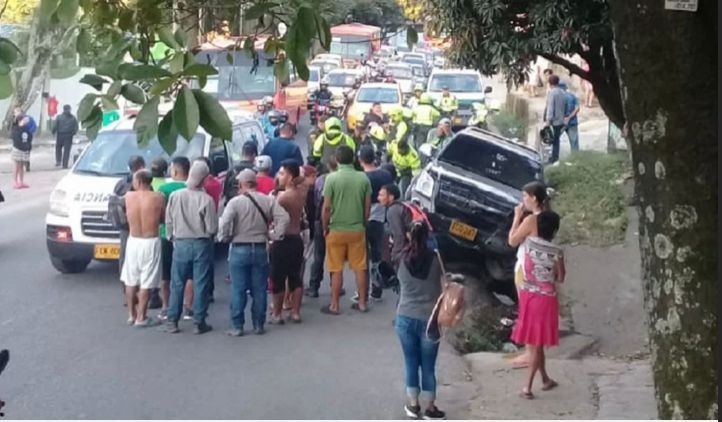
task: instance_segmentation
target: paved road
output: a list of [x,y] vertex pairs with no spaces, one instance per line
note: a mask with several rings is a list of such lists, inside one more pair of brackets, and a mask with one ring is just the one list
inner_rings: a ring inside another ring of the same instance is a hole
[[[216,330],[203,336],[192,336],[190,323],[182,323],[183,332],[174,336],[151,329],[143,331],[126,326],[117,274],[113,265],[93,263],[83,275],[61,275],[52,268],[46,254],[44,224],[48,195],[61,172],[43,171],[43,151],[37,153],[38,169],[27,178],[33,188],[18,192],[8,191],[7,154],[1,154],[0,187],[11,199],[0,207],[0,347],[11,349],[12,360],[0,379],[0,395],[7,403],[6,418],[29,418],[208,419],[212,418],[295,419],[375,419],[402,418],[403,385],[401,353],[391,325],[395,296],[389,296],[385,302],[374,306],[368,315],[351,311],[348,295],[342,302],[344,314],[337,317],[322,315],[318,309],[329,300],[327,281],[319,299],[306,299],[303,310],[304,321],[301,325],[270,326],[266,336],[227,337],[221,333],[228,323],[229,287],[223,280],[225,264],[218,262],[216,303],[211,305],[209,321]],[[346,287],[353,292],[352,282]]]

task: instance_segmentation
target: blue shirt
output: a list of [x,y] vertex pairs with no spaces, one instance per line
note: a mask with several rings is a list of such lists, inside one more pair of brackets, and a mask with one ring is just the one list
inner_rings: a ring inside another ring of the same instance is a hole
[[280,168],[283,161],[286,160],[291,159],[297,162],[299,166],[303,166],[303,159],[301,151],[298,145],[296,145],[293,139],[275,138],[268,143],[264,148],[261,155],[271,156],[272,166],[270,174],[273,177]]
[[[579,106],[579,102],[576,96],[572,93],[567,91],[566,94],[565,111],[564,115],[567,117],[572,114],[572,112]],[[570,119],[568,126],[573,127],[578,126],[578,122],[577,115],[576,115]]]

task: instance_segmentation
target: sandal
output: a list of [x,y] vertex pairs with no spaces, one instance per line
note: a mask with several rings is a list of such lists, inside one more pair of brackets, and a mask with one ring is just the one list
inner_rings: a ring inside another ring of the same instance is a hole
[[535,398],[533,394],[529,390],[525,389],[523,389],[519,394],[520,397],[529,400],[531,400]]
[[360,307],[358,303],[354,303],[351,305],[351,309],[356,310],[362,313],[367,313],[368,311],[368,307],[362,308]]
[[321,313],[323,313],[329,315],[340,315],[340,312],[331,310],[330,307],[330,305],[326,305],[320,309]]
[[556,381],[552,380],[551,380],[547,383],[545,383],[541,389],[543,391],[548,391],[558,387],[558,383]]

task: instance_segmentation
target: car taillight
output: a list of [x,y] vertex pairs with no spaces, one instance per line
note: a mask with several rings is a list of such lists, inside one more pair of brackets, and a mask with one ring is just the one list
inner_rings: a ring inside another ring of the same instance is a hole
[[52,239],[56,240],[60,242],[70,242],[73,240],[72,235],[72,231],[70,227],[64,226],[47,226],[47,235]]

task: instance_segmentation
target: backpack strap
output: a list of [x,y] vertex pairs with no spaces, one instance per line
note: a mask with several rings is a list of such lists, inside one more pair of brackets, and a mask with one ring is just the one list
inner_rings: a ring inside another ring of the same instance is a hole
[[250,193],[247,192],[242,195],[249,199],[260,214],[262,218],[266,225],[266,226],[270,226],[270,222],[268,217],[262,209],[258,203],[250,194]]

